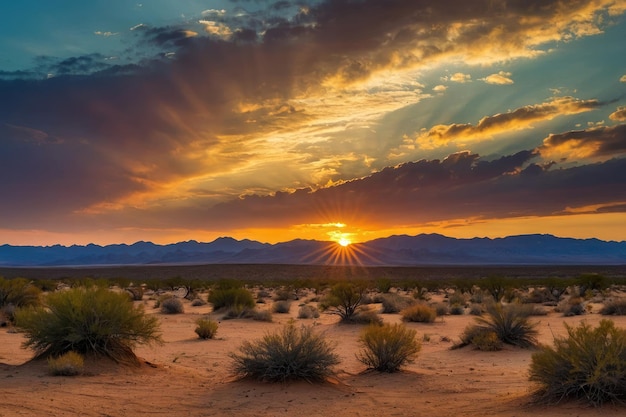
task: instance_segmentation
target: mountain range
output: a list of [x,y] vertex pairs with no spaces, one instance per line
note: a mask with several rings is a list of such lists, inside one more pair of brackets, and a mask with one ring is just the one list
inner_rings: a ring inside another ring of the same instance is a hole
[[304,264],[321,265],[328,264],[376,266],[460,265],[626,265],[626,241],[617,242],[594,239],[577,239],[535,234],[492,239],[486,238],[456,239],[437,234],[421,234],[416,236],[398,235],[343,247],[333,242],[300,239],[274,244],[222,237],[208,243],[189,241],[163,245],[142,241],[132,244],[69,246],[18,246],[0,245],[0,266],[81,266],[114,265],[181,264]]

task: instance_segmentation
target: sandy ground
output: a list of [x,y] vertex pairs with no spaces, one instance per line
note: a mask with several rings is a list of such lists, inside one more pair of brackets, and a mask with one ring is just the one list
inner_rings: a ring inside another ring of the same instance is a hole
[[[199,340],[194,332],[196,318],[212,313],[210,306],[193,307],[186,301],[184,315],[161,315],[145,297],[144,302],[148,314],[158,314],[165,343],[159,346],[140,346],[135,352],[146,362],[138,368],[120,366],[107,361],[87,362],[85,375],[74,377],[56,377],[48,375],[46,361],[29,361],[33,353],[20,347],[24,336],[4,328],[0,329],[0,416],[260,416],[590,416],[604,416],[625,413],[625,409],[611,405],[596,409],[577,402],[566,402],[553,406],[537,405],[532,400],[533,385],[528,381],[527,372],[533,351],[510,347],[498,352],[480,352],[469,347],[453,350],[449,349],[474,317],[468,315],[439,318],[432,324],[408,323],[408,327],[417,329],[419,339],[424,339],[418,360],[397,374],[368,373],[354,355],[359,349],[357,341],[362,325],[339,325],[337,316],[322,314],[319,319],[296,319],[298,323],[310,325],[336,343],[341,362],[336,368],[336,376],[326,383],[312,384],[304,382],[272,384],[237,379],[232,376],[230,353],[236,351],[242,341],[258,339],[267,332],[279,329],[292,318],[296,318],[299,302],[295,300],[289,314],[274,314],[272,323],[246,319],[222,320],[215,340]],[[550,344],[554,334],[564,334],[563,322],[576,325],[582,319],[594,325],[604,317],[597,314],[566,318],[553,311],[547,316],[534,318],[539,324],[541,342]],[[381,315],[385,322],[400,322],[400,315]],[[626,317],[613,317],[618,326],[626,328]],[[260,304],[259,308],[271,308],[268,304]]]

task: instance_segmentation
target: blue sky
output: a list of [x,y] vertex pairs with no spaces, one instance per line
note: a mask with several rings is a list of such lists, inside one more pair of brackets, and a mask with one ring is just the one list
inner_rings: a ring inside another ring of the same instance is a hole
[[431,1],[387,0],[287,1],[25,1],[3,5],[0,33],[0,191],[6,201],[0,209],[0,243],[27,244],[121,243],[148,240],[163,243],[192,239],[207,241],[223,235],[273,242],[299,238],[367,240],[391,234],[433,232],[459,237],[547,233],[563,236],[623,240],[626,235],[626,1]]

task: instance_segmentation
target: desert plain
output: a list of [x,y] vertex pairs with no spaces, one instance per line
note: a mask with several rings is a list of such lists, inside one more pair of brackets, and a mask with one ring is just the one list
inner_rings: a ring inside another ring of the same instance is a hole
[[[248,319],[223,319],[210,305],[194,306],[185,298],[183,314],[163,314],[155,306],[154,296],[148,292],[135,304],[142,305],[147,314],[158,315],[164,344],[136,347],[135,352],[142,362],[138,367],[118,365],[107,359],[86,359],[84,374],[72,377],[50,376],[46,360],[32,360],[33,352],[22,347],[24,336],[10,327],[0,328],[0,416],[112,416],[367,416],[609,416],[626,414],[626,406],[610,404],[595,408],[579,401],[565,400],[555,404],[538,403],[533,393],[537,387],[528,380],[528,370],[534,350],[505,345],[504,350],[492,352],[479,351],[470,346],[453,349],[467,325],[474,322],[475,316],[469,314],[440,316],[432,323],[406,323],[407,327],[414,329],[423,346],[416,360],[397,373],[389,374],[369,370],[355,357],[360,348],[358,339],[364,325],[339,323],[339,316],[322,312],[319,318],[298,318],[299,304],[315,305],[313,293],[304,291],[286,314],[273,313],[271,322]],[[316,332],[322,332],[334,345],[341,362],[334,369],[334,376],[321,383],[296,382],[268,383],[238,378],[232,371],[231,353],[236,352],[244,340],[255,340],[280,328],[293,319],[297,326],[313,326]],[[598,313],[603,304],[589,302],[585,315],[566,317],[552,307],[545,307],[549,314],[530,318],[538,323],[539,343],[551,344],[554,338],[567,333],[563,324],[576,325],[582,320],[594,325],[606,317]],[[215,339],[200,340],[194,332],[196,319],[206,316],[220,323]],[[402,322],[401,314],[380,314],[385,324]],[[626,328],[626,316],[608,316],[618,327]],[[256,308],[272,310],[272,297],[268,297]],[[432,301],[444,301],[445,291],[432,294]],[[382,305],[373,303],[368,308],[380,311]]]

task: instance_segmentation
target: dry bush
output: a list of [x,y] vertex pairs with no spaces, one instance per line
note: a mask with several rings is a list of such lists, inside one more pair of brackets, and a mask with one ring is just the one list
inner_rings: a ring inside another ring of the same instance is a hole
[[298,318],[305,319],[315,318],[319,318],[320,316],[319,310],[316,307],[308,305],[302,305],[299,310],[298,313]]
[[289,313],[291,306],[291,301],[287,300],[282,300],[278,301],[275,301],[272,306],[272,312],[275,313],[284,314]]
[[52,357],[48,358],[48,370],[51,375],[56,376],[74,376],[82,374],[84,370],[84,359],[82,355],[73,351],[69,351],[55,358]]
[[164,301],[176,297],[172,294],[166,293],[168,294],[163,294],[158,297],[155,302],[154,307],[155,308],[160,308],[161,305]]
[[129,294],[132,300],[135,301],[140,301],[142,300],[144,295],[144,291],[142,287],[140,286],[136,286],[134,287],[130,287],[126,288],[126,290]]
[[69,351],[85,354],[90,353],[109,357],[118,362],[137,363],[137,359],[132,349],[136,344],[147,344],[161,341],[158,318],[145,315],[142,306],[134,306],[126,294],[113,292],[102,288],[93,287],[89,289],[79,288],[48,294],[45,300],[45,306],[34,307],[21,309],[16,312],[16,324],[23,332],[26,339],[24,345],[33,349],[37,357],[59,356]]
[[465,308],[463,305],[457,304],[452,304],[449,309],[449,313],[452,315],[463,315],[465,312]]
[[626,299],[619,299],[617,300],[613,300],[606,303],[604,305],[600,311],[600,314],[605,315],[626,315]]
[[266,334],[262,339],[254,341],[244,341],[238,352],[230,355],[234,362],[233,369],[235,374],[241,377],[249,377],[268,382],[284,382],[290,380],[322,381],[332,374],[332,367],[339,363],[339,358],[334,352],[333,346],[328,343],[323,335],[314,332],[312,327],[303,326],[298,329],[292,321],[276,332]]
[[377,312],[369,308],[361,307],[347,320],[342,320],[343,323],[358,324],[371,324],[382,325],[383,321],[381,317],[377,313]]
[[436,303],[432,306],[435,310],[437,318],[438,317],[444,316],[449,314],[450,310],[449,305],[446,303],[440,302],[442,303]]
[[194,331],[201,339],[213,339],[217,332],[218,328],[218,323],[210,319],[202,318],[196,321],[197,326]]
[[251,318],[256,321],[268,322],[272,322],[273,321],[272,314],[269,310],[261,310],[253,309],[255,310],[251,310]]
[[480,304],[473,303],[470,305],[469,314],[471,315],[480,316],[483,314],[484,310],[483,306]]
[[448,296],[448,302],[450,306],[459,305],[464,307],[467,304],[468,296],[460,291],[455,291],[454,293]]
[[160,312],[164,314],[179,314],[184,313],[184,307],[182,301],[178,298],[172,297],[164,300],[160,303]]
[[246,309],[250,309],[254,308],[256,304],[253,296],[251,292],[244,288],[218,288],[213,290],[212,290],[208,297],[208,301],[213,304],[214,310],[227,309],[234,309],[240,312],[244,311]]
[[382,372],[396,372],[403,366],[408,363],[412,363],[421,349],[421,343],[415,338],[416,330],[408,329],[402,324],[386,324],[381,326],[377,325],[371,325],[364,329],[359,339],[362,349],[357,355],[357,359],[369,368]]
[[539,352],[533,353],[530,368],[530,379],[540,384],[539,397],[544,400],[557,402],[564,398],[580,398],[595,406],[600,405],[608,401],[619,402],[626,400],[626,330],[617,328],[612,321],[603,319],[596,329],[583,322],[576,328],[565,325],[568,334],[568,338],[555,338],[554,347],[542,346]]
[[279,289],[278,291],[277,289],[273,298],[276,301],[283,301],[292,300],[296,299],[295,292],[287,289]]
[[416,304],[416,300],[414,298],[403,296],[399,294],[395,293],[389,293],[385,294],[381,294],[380,301],[382,304],[382,314],[395,314],[412,305]]
[[421,322],[430,323],[434,322],[437,316],[437,311],[433,308],[425,304],[420,303],[411,306],[401,311],[401,313],[403,320],[411,322]]
[[529,320],[532,310],[532,306],[514,303],[516,304],[503,305],[499,303],[492,303],[487,305],[487,317],[476,317],[477,327],[493,331],[501,342],[526,348],[536,345],[536,337],[538,333],[536,329],[536,323],[531,323]]
[[499,338],[495,331],[489,328],[472,325],[468,325],[461,336],[461,344],[454,346],[456,348],[464,346],[471,345],[477,349],[483,351],[497,351],[502,349],[503,343]]
[[358,307],[362,305],[366,290],[366,286],[365,285],[346,282],[340,282],[332,287],[329,294],[320,305],[321,309],[328,311],[329,314],[338,314],[343,322],[351,322],[352,317],[356,312]]
[[560,302],[557,307],[556,311],[562,312],[564,316],[569,317],[579,315],[581,315],[585,313],[584,301],[582,297],[578,296],[572,296],[567,299]]
[[191,305],[191,306],[196,307],[203,306],[207,304],[207,302],[198,295],[197,297],[192,300]]

